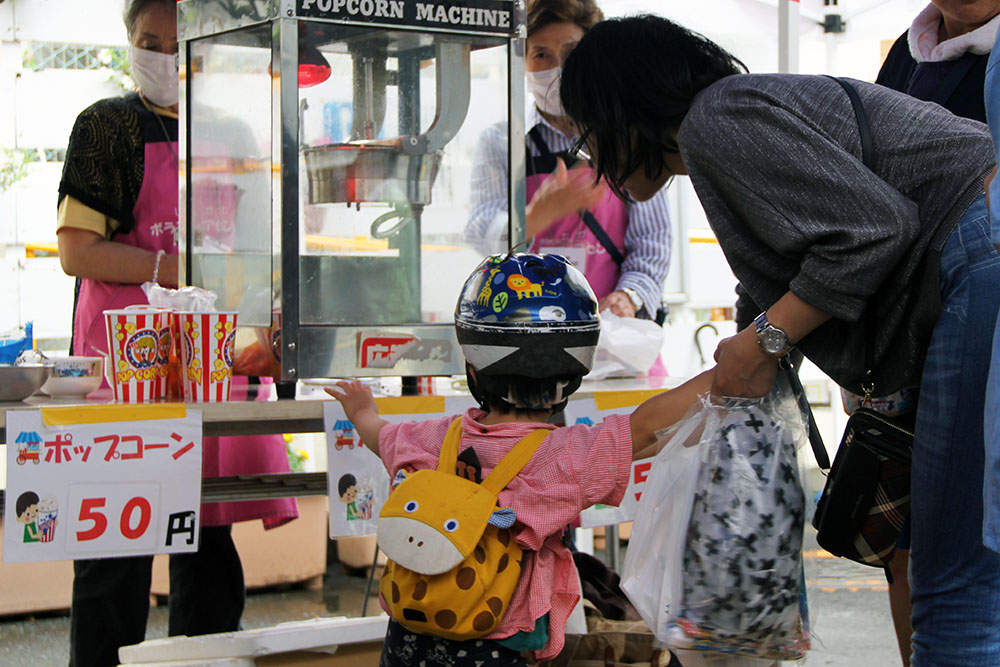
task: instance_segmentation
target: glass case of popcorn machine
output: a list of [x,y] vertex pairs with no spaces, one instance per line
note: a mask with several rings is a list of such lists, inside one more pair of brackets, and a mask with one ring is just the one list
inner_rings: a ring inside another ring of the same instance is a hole
[[[292,380],[323,377],[446,375],[465,371],[453,329],[453,310],[463,282],[487,253],[503,251],[524,237],[524,20],[523,0],[183,0],[178,3],[181,91],[180,156],[180,239],[183,282],[216,292],[218,309],[239,311],[236,372]],[[476,189],[489,182],[499,200],[489,233],[470,233]],[[505,136],[508,153],[500,164],[483,155],[484,136]]]

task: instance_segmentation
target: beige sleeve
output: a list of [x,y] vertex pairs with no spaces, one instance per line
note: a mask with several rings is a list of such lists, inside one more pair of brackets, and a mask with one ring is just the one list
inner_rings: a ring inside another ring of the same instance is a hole
[[91,231],[107,239],[110,229],[117,227],[117,223],[98,211],[89,207],[67,194],[60,203],[57,215],[57,232],[64,227],[69,227]]

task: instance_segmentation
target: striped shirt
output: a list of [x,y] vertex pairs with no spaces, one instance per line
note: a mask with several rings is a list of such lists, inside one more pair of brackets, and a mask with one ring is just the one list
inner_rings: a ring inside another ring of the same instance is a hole
[[[573,557],[561,541],[562,530],[584,509],[596,503],[617,506],[625,494],[631,470],[632,441],[629,415],[609,415],[598,426],[577,425],[560,428],[544,423],[514,422],[486,425],[479,422],[487,413],[473,407],[462,416],[462,436],[459,452],[472,447],[481,466],[480,473],[484,478],[507,452],[522,438],[538,428],[553,429],[523,469],[498,495],[499,505],[516,511],[515,540],[525,550],[520,578],[509,607],[496,631],[486,637],[503,638],[534,629],[536,620],[549,613],[549,641],[543,650],[534,652],[537,660],[553,659],[564,646],[566,621],[581,595]],[[384,425],[378,434],[379,456],[392,479],[401,468],[410,472],[436,467],[442,442],[455,415],[419,421]]]
[[[648,201],[627,204],[628,224],[625,235],[625,250],[621,276],[616,289],[627,287],[636,291],[642,299],[646,313],[650,318],[654,315],[662,300],[663,285],[669,269],[671,249],[671,234],[668,198],[665,187]],[[480,138],[472,174],[470,216],[465,232],[465,241],[485,254],[507,251],[508,242],[508,142],[506,124],[497,124],[487,128]],[[527,130],[537,126],[545,142],[553,153],[571,149],[577,137],[568,137],[546,121],[533,105],[527,123]],[[529,155],[540,155],[533,142],[528,141]]]

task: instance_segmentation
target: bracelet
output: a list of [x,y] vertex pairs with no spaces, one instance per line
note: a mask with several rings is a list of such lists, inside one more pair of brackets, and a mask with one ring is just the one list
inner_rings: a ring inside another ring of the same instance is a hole
[[152,278],[152,283],[158,284],[158,276],[161,260],[165,253],[165,250],[161,249],[157,251],[155,261],[154,270]]

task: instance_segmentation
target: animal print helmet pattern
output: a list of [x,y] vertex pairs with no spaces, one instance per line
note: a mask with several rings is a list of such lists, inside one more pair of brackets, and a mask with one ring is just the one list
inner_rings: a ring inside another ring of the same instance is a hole
[[512,253],[507,255],[493,255],[485,259],[466,281],[457,304],[455,318],[457,337],[469,364],[480,374],[521,376],[540,379],[584,375],[590,371],[595,357],[600,329],[597,301],[584,275],[564,257],[554,254]]

